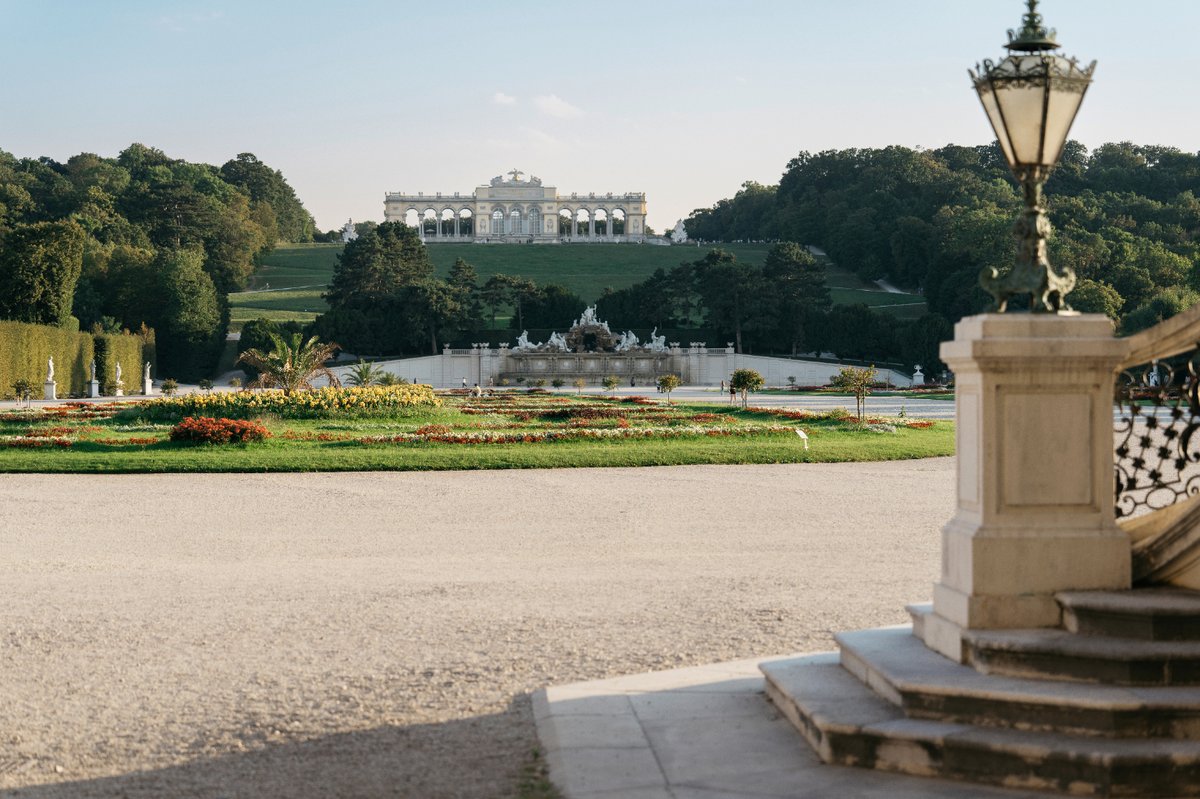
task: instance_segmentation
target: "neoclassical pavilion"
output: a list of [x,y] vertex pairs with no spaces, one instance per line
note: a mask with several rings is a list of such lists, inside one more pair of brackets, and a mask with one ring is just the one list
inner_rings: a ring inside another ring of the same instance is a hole
[[514,169],[467,194],[453,193],[418,194],[388,193],[385,197],[385,221],[402,221],[419,229],[426,241],[549,243],[607,241],[642,241],[645,237],[646,198],[644,193],[596,193],[560,195],[555,187],[543,185],[541,179]]

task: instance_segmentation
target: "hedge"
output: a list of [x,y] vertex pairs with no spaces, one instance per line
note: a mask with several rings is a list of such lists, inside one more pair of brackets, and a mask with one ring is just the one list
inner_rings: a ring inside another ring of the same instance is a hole
[[123,387],[126,395],[142,393],[142,380],[145,358],[143,354],[143,344],[139,337],[126,334],[100,334],[95,336],[95,357],[97,364],[97,378],[100,382],[102,393],[109,393],[114,386],[116,377],[116,363],[121,362]]
[[91,362],[96,352],[96,339],[104,339],[107,343],[99,345],[119,355],[124,370],[127,393],[140,392],[143,349],[142,340],[134,335],[108,335],[98,336],[64,328],[9,321],[0,321],[0,396],[10,398],[14,396],[13,383],[24,378],[34,385],[34,398],[41,398],[41,388],[46,378],[48,357],[53,356],[55,365],[55,379],[60,397],[86,396]]

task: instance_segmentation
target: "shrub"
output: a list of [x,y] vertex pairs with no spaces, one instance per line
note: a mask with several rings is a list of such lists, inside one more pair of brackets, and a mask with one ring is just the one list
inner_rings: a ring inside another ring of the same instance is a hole
[[586,380],[583,378],[577,378],[573,383],[574,387],[577,389],[577,393],[582,393],[582,391],[586,385]]
[[169,397],[174,396],[178,391],[178,385],[177,381],[171,378],[168,378],[161,381],[160,389],[163,395]]
[[385,414],[409,408],[440,406],[441,402],[434,394],[431,386],[406,384],[389,387],[351,388],[326,387],[287,395],[280,389],[237,392],[194,393],[178,397],[165,397],[139,403],[127,412],[149,419],[179,419],[186,416],[217,415],[232,418],[252,418],[269,414],[284,418],[321,418],[336,415],[366,415]]
[[203,391],[211,391],[213,388],[213,381],[210,379],[202,379],[198,381],[198,387]]
[[539,378],[532,382],[533,387],[542,388],[546,385],[547,381],[543,378]]
[[602,383],[605,389],[615,392],[616,387],[620,384],[620,379],[615,375],[609,375],[604,377]]
[[865,400],[869,393],[878,371],[873,366],[868,368],[850,367],[843,367],[831,381],[831,385],[854,394],[856,401],[856,408],[858,420],[862,423],[865,413]]
[[34,384],[30,381],[22,378],[15,381],[12,385],[13,392],[17,400],[23,401],[27,401],[32,398],[35,388]]
[[228,381],[228,385],[233,388],[240,388],[242,385],[242,381],[240,378],[234,377]]
[[555,388],[561,388],[565,385],[565,381],[561,378],[555,378],[551,381],[551,385]]
[[741,394],[743,409],[747,406],[749,392],[761,390],[765,382],[760,372],[750,369],[737,369],[731,374],[730,387]]
[[657,382],[659,390],[667,394],[667,399],[669,405],[671,401],[670,398],[671,393],[681,385],[680,377],[674,374],[667,374],[660,377]]
[[206,417],[192,417],[188,416],[170,430],[170,441],[182,443],[207,444],[248,443],[262,441],[272,435],[260,422],[254,421]]

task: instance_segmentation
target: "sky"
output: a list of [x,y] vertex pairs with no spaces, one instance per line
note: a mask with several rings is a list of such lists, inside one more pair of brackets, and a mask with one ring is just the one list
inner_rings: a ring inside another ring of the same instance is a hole
[[[973,145],[994,139],[968,80],[967,67],[1002,56],[1007,29],[1018,26],[1024,5],[1020,0],[611,0],[601,3],[526,0],[339,2],[228,0],[0,0],[0,148],[19,157],[67,158],[82,151],[114,156],[134,141],[157,147],[175,158],[218,164],[249,151],[283,173],[323,230],[341,226],[347,220],[382,220],[385,192],[466,192],[515,167],[562,192],[646,191],[650,225],[661,232],[692,211],[734,194],[745,180],[774,184],[796,153],[855,147]],[[1071,135],[1089,147],[1122,140],[1200,151],[1200,106],[1196,84],[1200,3],[1193,0],[1044,0],[1039,7],[1067,54],[1100,64]]]

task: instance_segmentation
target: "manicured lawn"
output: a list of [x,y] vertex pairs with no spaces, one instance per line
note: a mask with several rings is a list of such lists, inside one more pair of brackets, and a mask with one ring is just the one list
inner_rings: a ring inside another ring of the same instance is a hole
[[[143,472],[423,470],[853,461],[909,459],[953,454],[954,435],[951,423],[910,420],[874,420],[865,428],[838,414],[814,414],[776,409],[735,409],[713,404],[667,404],[658,399],[636,401],[506,390],[480,399],[461,394],[440,394],[440,405],[399,408],[362,416],[343,411],[323,414],[323,418],[279,418],[293,413],[287,409],[265,416],[252,408],[211,405],[203,413],[260,418],[273,435],[264,442],[244,445],[191,445],[168,441],[169,429],[182,414],[199,415],[194,407],[178,402],[93,406],[69,403],[46,410],[0,412],[0,472]],[[200,402],[226,402],[220,395],[196,395]],[[359,399],[342,397],[342,406],[354,408]],[[810,448],[805,450],[797,428],[808,434]]]
[[[591,303],[607,288],[620,289],[642,281],[659,268],[669,269],[684,261],[695,261],[704,255],[708,247],[617,244],[571,245],[500,245],[432,244],[427,249],[439,276],[447,276],[456,259],[461,258],[475,266],[481,283],[496,273],[524,276],[539,283],[561,283]],[[252,279],[251,291],[230,295],[233,327],[253,318],[310,320],[327,307],[320,296],[331,277],[341,245],[311,244],[303,245],[279,245]],[[860,303],[907,318],[925,313],[924,299],[918,295],[886,293],[860,280],[853,272],[838,267],[823,257],[834,302],[839,304]],[[770,246],[765,244],[727,244],[721,246],[747,263],[762,264]]]

